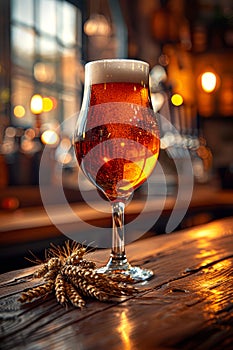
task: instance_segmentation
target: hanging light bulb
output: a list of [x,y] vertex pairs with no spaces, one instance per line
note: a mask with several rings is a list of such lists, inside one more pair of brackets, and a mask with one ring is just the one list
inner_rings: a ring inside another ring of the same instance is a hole
[[98,14],[93,14],[89,18],[84,25],[84,30],[85,32],[89,37],[90,42],[92,46],[97,48],[98,49],[104,48],[108,43],[111,32],[111,28],[109,23],[105,16]]
[[90,44],[93,48],[102,49],[108,45],[112,30],[110,21],[108,19],[108,0],[96,0],[90,2],[90,13],[89,17],[84,24],[84,33],[88,36]]
[[100,14],[92,14],[89,19],[85,22],[84,27],[84,31],[86,35],[91,36],[109,36],[111,32],[110,24],[109,23],[105,16],[104,16]]

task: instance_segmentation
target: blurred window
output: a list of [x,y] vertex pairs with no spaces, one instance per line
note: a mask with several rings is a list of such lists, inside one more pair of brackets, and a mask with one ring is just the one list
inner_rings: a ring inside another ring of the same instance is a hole
[[57,28],[59,25],[59,18],[57,17],[56,8],[56,3],[60,4],[59,3],[59,1],[53,0],[40,0],[35,2],[36,8],[36,25],[38,30],[42,35],[45,34],[55,37],[56,36]]
[[13,0],[15,1],[11,1],[11,9],[12,7],[11,13],[11,17],[13,21],[17,21],[19,23],[23,23],[24,25],[33,26],[34,24],[34,18],[33,14],[34,6],[34,1],[30,0]]
[[[12,78],[11,85],[12,124],[16,126],[28,127],[35,125],[35,117],[30,110],[30,100],[33,94],[39,94],[44,97],[52,98],[54,102],[53,109],[42,112],[41,117],[42,123],[55,122],[61,123],[70,117],[70,113],[74,113],[79,110],[82,90],[82,69],[80,69],[82,56],[82,14],[81,9],[77,6],[82,6],[82,1],[77,2],[76,6],[65,0],[11,0],[11,53],[12,69],[11,74]],[[13,113],[14,106],[19,104],[24,108],[25,114],[20,118]]]

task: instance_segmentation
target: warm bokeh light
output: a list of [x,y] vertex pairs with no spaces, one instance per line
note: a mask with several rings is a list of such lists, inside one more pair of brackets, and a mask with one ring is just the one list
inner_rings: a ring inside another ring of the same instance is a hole
[[37,81],[48,83],[53,83],[55,80],[55,75],[56,77],[54,65],[47,63],[41,62],[37,62],[34,66],[34,76]]
[[72,155],[69,151],[72,146],[72,142],[71,142],[70,138],[65,136],[65,137],[62,138],[58,147],[56,150],[56,159],[58,162],[63,164],[66,165],[72,162]]
[[49,145],[56,146],[59,140],[59,137],[57,133],[55,132],[57,131],[51,130],[46,130],[46,132],[45,130],[41,136],[41,139],[43,143]]
[[16,210],[19,206],[20,205],[19,201],[17,197],[6,197],[2,199],[1,204],[1,208],[7,210]]
[[24,153],[28,153],[33,152],[34,148],[34,144],[32,140],[26,139],[24,139],[21,143],[21,148]]
[[35,139],[36,134],[34,129],[30,128],[26,130],[25,131],[24,135],[27,139],[31,139],[31,141],[34,137]]
[[35,114],[40,114],[43,110],[43,99],[41,95],[37,94],[36,94],[32,96],[30,106],[31,112]]
[[65,165],[69,164],[72,160],[72,157],[70,153],[63,153],[59,155],[57,159],[59,162]]
[[206,72],[201,75],[201,84],[202,88],[205,92],[209,93],[213,92],[216,87],[217,82],[217,78],[215,74],[212,72]]
[[63,138],[60,143],[60,148],[62,148],[64,150],[69,150],[69,149],[72,145],[71,140],[67,137],[63,137]]
[[94,14],[85,22],[84,27],[84,31],[86,35],[91,36],[101,35],[102,36],[109,36],[111,31],[110,25],[108,21],[105,16],[98,14]]
[[11,138],[15,137],[16,135],[16,128],[9,126],[11,127],[7,127],[5,131],[5,136]]
[[53,100],[49,97],[44,97],[43,100],[43,112],[47,112],[51,111],[54,107]]
[[25,108],[23,106],[19,105],[18,105],[14,107],[14,114],[16,118],[20,118],[24,117],[25,113]]
[[171,97],[171,101],[173,105],[178,106],[182,105],[183,101],[183,97],[179,94],[175,94]]

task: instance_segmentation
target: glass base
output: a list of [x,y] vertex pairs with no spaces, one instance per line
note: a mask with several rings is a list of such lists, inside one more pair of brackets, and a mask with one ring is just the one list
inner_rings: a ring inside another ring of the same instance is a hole
[[153,277],[154,274],[152,270],[146,269],[136,266],[132,266],[126,261],[128,260],[122,261],[116,261],[111,258],[110,259],[106,266],[97,269],[97,272],[100,273],[106,274],[117,273],[123,274],[131,277],[136,282],[144,281],[149,279]]

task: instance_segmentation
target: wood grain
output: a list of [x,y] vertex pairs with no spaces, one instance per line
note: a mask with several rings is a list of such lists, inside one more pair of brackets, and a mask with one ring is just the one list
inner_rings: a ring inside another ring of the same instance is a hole
[[[37,284],[42,280],[31,278],[34,268],[17,271],[1,275],[0,284],[1,297],[0,301],[1,319],[1,349],[102,349],[225,349],[232,349],[233,337],[233,218],[228,218],[198,227],[167,235],[147,239],[133,243],[127,247],[127,253],[131,262],[139,264],[154,270],[155,276],[146,284],[138,287],[142,290],[138,296],[123,299],[117,302],[102,303],[90,300],[85,309],[81,311],[73,308],[66,309],[57,304],[53,296],[22,306],[17,300],[23,290]],[[91,259],[101,262],[107,259],[109,251],[99,251],[91,254]]]

